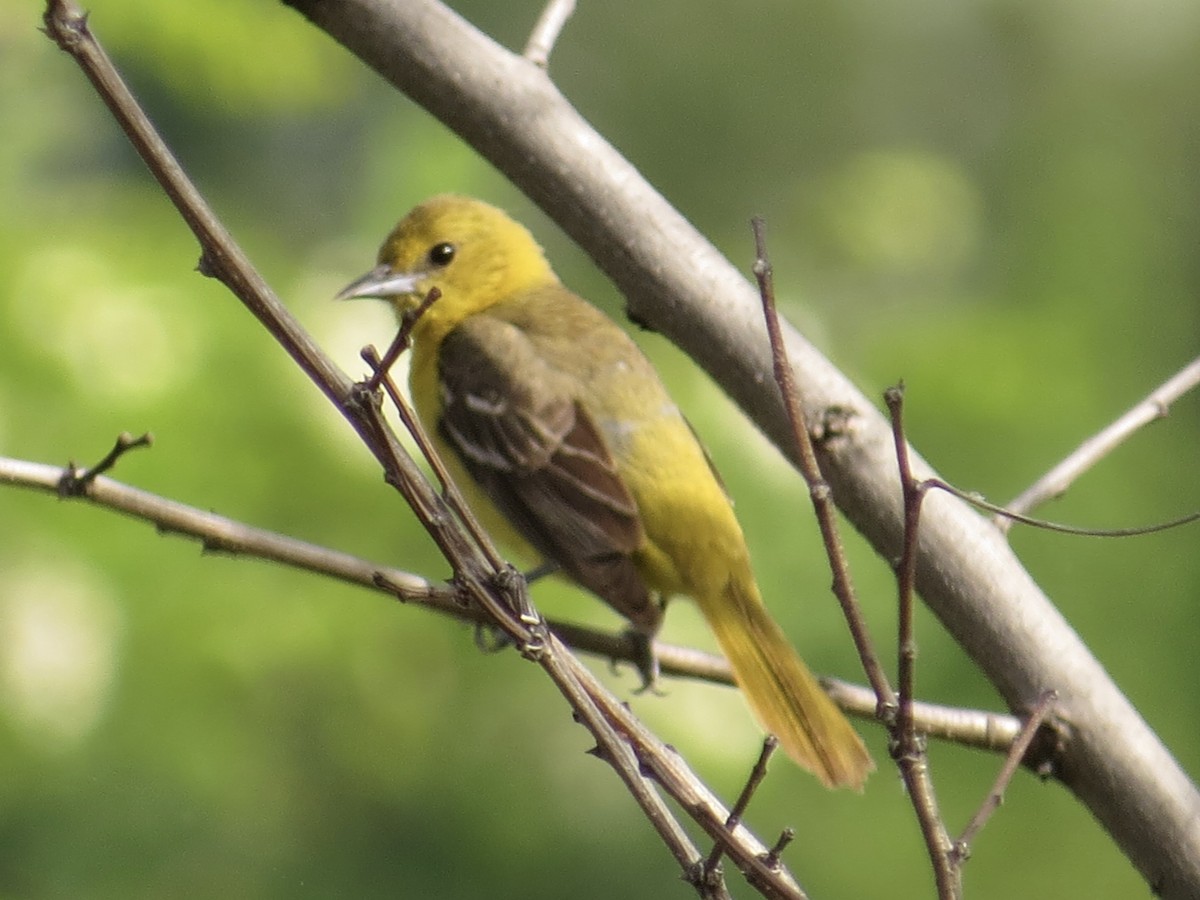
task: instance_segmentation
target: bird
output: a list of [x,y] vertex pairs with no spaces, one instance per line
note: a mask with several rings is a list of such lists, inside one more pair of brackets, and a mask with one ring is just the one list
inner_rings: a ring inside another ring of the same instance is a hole
[[387,300],[401,317],[415,309],[434,288],[439,294],[411,325],[410,393],[418,416],[474,513],[500,542],[521,556],[549,564],[620,613],[648,646],[661,624],[667,600],[682,594],[698,604],[754,716],[790,758],[830,787],[861,789],[874,763],[854,728],[826,694],[768,611],[754,578],[747,544],[723,484],[690,425],[670,396],[649,360],[616,322],[561,284],[532,233],[499,208],[473,198],[450,194],[433,197],[408,212],[383,241],[374,267],[340,292],[337,299],[372,297]]

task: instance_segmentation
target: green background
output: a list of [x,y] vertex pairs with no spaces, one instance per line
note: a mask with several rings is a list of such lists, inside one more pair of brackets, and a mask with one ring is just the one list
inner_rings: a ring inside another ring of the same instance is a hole
[[[551,59],[551,73],[580,110],[737,264],[749,269],[751,214],[767,217],[778,286],[789,316],[872,396],[903,377],[911,439],[949,479],[1002,502],[1198,353],[1200,335],[1200,6],[1180,2],[716,3],[658,0],[641,4],[582,3]],[[671,859],[541,673],[511,653],[481,655],[466,628],[368,593],[262,563],[214,555],[110,513],[11,488],[0,490],[0,897],[690,897]],[[121,461],[116,477],[200,507],[439,578],[447,569],[344,423],[222,287],[193,273],[198,249],[70,60],[39,34],[39,3],[0,0],[0,454],[54,463],[97,460],[121,430],[154,432],[156,444]],[[273,2],[94,0],[91,23],[200,187],[288,306],[352,375],[361,345],[387,342],[392,326],[382,305],[328,299],[372,263],[377,242],[408,206],[437,191],[471,193],[508,207],[538,233],[567,284],[614,312],[621,300],[579,252],[476,155],[297,15]],[[1200,770],[1196,645],[1200,532],[1192,528],[1116,542],[1018,530],[1013,539],[1028,566],[1190,773]],[[804,490],[775,453],[678,352],[651,335],[642,340],[711,449],[737,501],[766,597],[816,670],[860,677],[832,599]],[[929,866],[879,728],[861,726],[880,768],[863,797],[829,792],[779,760],[748,819],[767,841],[789,824],[799,832],[785,859],[814,897],[931,896]],[[965,869],[969,898],[1127,897],[1148,893],[1136,873],[1069,793],[1020,773]],[[1190,395],[1043,513],[1097,528],[1149,523],[1200,507],[1200,401]],[[636,678],[594,667],[728,799],[756,756],[759,736],[732,690],[668,682],[665,697],[633,696]],[[929,615],[919,616],[921,696],[946,703],[1001,709],[999,698]],[[996,758],[937,744],[930,757],[950,828],[961,829],[993,780]],[[856,578],[879,644],[891,644],[895,591],[886,565],[852,540]],[[504,44],[519,49],[540,5],[477,2],[457,8]],[[612,627],[613,617],[565,587],[545,583],[534,594],[547,611]],[[703,627],[685,603],[673,606],[666,637],[708,646]]]

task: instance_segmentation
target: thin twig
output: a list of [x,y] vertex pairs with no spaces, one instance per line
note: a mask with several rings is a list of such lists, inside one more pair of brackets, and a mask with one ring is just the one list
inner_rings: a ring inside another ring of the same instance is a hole
[[856,597],[844,549],[836,524],[836,513],[829,486],[822,476],[795,385],[791,366],[783,339],[775,302],[772,269],[767,252],[764,221],[756,216],[751,222],[757,249],[753,269],[759,288],[771,349],[775,380],[778,384],[791,426],[798,458],[798,468],[806,482],[832,570],[834,592],[841,606],[867,677],[877,696],[879,717],[887,719],[895,707],[896,700],[873,645]]
[[929,769],[926,740],[916,729],[913,710],[916,647],[913,631],[914,588],[919,542],[920,510],[927,490],[912,473],[903,424],[903,385],[885,391],[885,400],[891,415],[896,456],[902,485],[905,529],[902,554],[897,567],[898,600],[899,708],[892,730],[893,754],[898,764],[917,818],[932,866],[939,898],[943,900],[958,900],[962,892],[961,872],[951,856],[952,845],[940,811]]
[[[374,347],[363,348],[362,357],[374,371],[366,386],[373,390],[381,384],[396,409],[403,425],[432,469],[441,489],[442,497],[466,527],[478,547],[498,572],[507,566],[486,531],[479,522],[455,483],[419,419],[389,374],[398,352],[393,354],[397,347],[407,346],[408,336],[406,328],[402,327],[399,334],[381,361]],[[419,308],[422,312],[440,294],[435,287]],[[409,329],[416,318],[405,319]],[[388,363],[388,355],[392,355],[392,362]]]
[[1154,534],[1180,527],[1200,520],[1200,511],[1191,512],[1172,519],[1147,525],[1113,529],[1100,529],[1069,525],[1027,516],[990,502],[977,493],[964,491],[939,478],[930,478],[923,482],[927,489],[935,488],[950,494],[979,509],[993,513],[997,519],[1003,519],[1044,530],[1079,536],[1110,538],[1124,538]]
[[522,55],[530,62],[542,68],[547,67],[550,54],[563,28],[575,9],[575,0],[548,0],[531,33]]
[[915,696],[915,667],[916,649],[913,627],[915,574],[916,570],[920,512],[926,489],[912,474],[902,423],[903,384],[885,391],[885,401],[892,415],[895,451],[900,474],[905,518],[904,543],[896,571],[898,594],[898,664],[899,704],[897,728],[903,735],[902,740],[911,740],[914,736],[912,716],[912,708]]
[[1200,356],[1191,362],[1109,425],[1082,443],[1070,454],[1021,494],[1005,505],[1005,514],[996,519],[996,526],[1005,532],[1010,528],[1013,520],[1021,521],[1020,516],[1048,500],[1061,496],[1077,478],[1144,426],[1167,415],[1171,404],[1186,392],[1200,386]]
[[[383,465],[386,481],[396,487],[452,566],[455,584],[464,599],[474,602],[488,614],[491,624],[501,629],[523,655],[535,657],[544,644],[543,623],[532,607],[524,579],[511,577],[511,567],[502,561],[485,535],[484,540],[491,553],[490,557],[464,529],[441,495],[437,493],[387,424],[374,396],[362,394],[372,400],[347,407],[364,426],[363,433],[369,436],[377,457]],[[436,459],[436,453],[409,410],[409,418],[423,438],[422,453]],[[395,402],[400,396],[388,375],[382,380]]]
[[700,858],[699,850],[673,816],[651,783],[642,772],[637,756],[602,705],[596,702],[596,696],[603,691],[575,661],[568,651],[551,635],[538,661],[572,706],[579,721],[590,731],[597,742],[594,753],[610,765],[622,780],[685,873],[693,870]]
[[[805,895],[790,873],[778,864],[768,865],[770,850],[753,836],[742,823],[730,833],[726,827],[729,814],[706,786],[691,774],[684,759],[672,748],[664,744],[631,713],[627,705],[616,701],[608,691],[598,690],[592,696],[615,727],[624,734],[637,756],[642,771],[656,782],[681,808],[691,811],[693,820],[714,840],[726,840],[726,855],[754,887],[766,896],[799,900]],[[565,662],[582,670],[576,674],[589,690],[601,687],[593,675],[576,660],[569,658]],[[691,884],[703,882],[701,860],[698,856],[696,869],[684,874]]]
[[[759,756],[726,820],[726,828],[732,833],[739,825],[754,794],[767,775],[767,762],[778,747],[778,739],[773,735],[768,735],[764,740]],[[723,840],[718,838],[704,864],[705,875],[718,869],[725,845]]]
[[1021,763],[1025,754],[1038,730],[1051,712],[1058,695],[1055,690],[1048,690],[1039,697],[1017,740],[1013,744],[991,789],[981,806],[953,845],[951,852],[952,862],[957,866],[968,858],[972,841],[1002,803],[1004,793]]
[[[509,599],[511,612],[515,613],[521,626],[518,630],[506,629],[522,654],[535,657],[543,649],[545,624],[528,596],[528,584],[515,568],[503,560],[490,537],[478,521],[450,476],[448,470],[420,421],[390,376],[390,366],[409,343],[409,335],[419,318],[440,295],[440,290],[433,288],[418,307],[404,316],[399,334],[389,349],[393,359],[385,366],[373,347],[364,348],[363,357],[374,370],[368,385],[381,384],[397,410],[403,423],[425,460],[436,474],[442,489],[441,497],[469,533],[477,551],[486,559],[490,572],[491,586]],[[508,618],[491,607],[491,591],[485,591],[477,600],[499,620]],[[387,476],[404,479],[410,477],[406,467],[398,467],[393,474],[390,470]],[[463,573],[455,556],[449,556],[450,562],[454,565],[456,581],[463,581]],[[385,427],[381,419],[378,426]],[[373,406],[371,412],[379,413]]]
[[[414,327],[434,303],[441,298],[440,288],[432,287],[414,309],[406,310],[401,316],[400,327],[381,360],[371,347],[370,352],[374,354],[373,373],[366,385],[368,392],[374,392],[379,388],[381,379],[388,375],[401,355],[411,347],[411,334]],[[366,361],[371,362],[367,357],[368,348],[364,348],[362,355]]]

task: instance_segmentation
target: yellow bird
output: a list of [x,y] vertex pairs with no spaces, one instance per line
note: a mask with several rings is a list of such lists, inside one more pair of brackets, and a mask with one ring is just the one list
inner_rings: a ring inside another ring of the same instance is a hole
[[861,788],[873,764],[855,730],[824,692],[765,608],[754,579],[743,534],[709,459],[647,359],[619,326],[561,284],[532,235],[500,210],[474,199],[440,195],[411,210],[383,242],[376,267],[342,291],[338,298],[373,297],[388,299],[399,314],[416,306],[433,287],[441,292],[412,330],[411,391],[417,412],[475,512],[501,541],[552,564],[621,613],[648,642],[660,625],[664,601],[675,594],[693,597],[711,627],[753,712],[791,758],[829,785]]

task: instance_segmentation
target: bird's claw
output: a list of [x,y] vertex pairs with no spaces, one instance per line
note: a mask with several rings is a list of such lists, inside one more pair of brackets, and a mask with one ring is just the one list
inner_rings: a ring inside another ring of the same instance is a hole
[[641,685],[633,693],[640,695],[648,692],[657,696],[663,695],[658,686],[660,671],[658,660],[654,652],[653,637],[635,629],[629,629],[625,635],[632,648],[631,660],[637,669],[642,681]]

